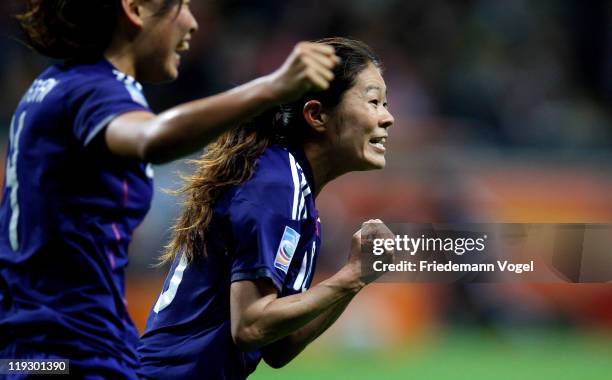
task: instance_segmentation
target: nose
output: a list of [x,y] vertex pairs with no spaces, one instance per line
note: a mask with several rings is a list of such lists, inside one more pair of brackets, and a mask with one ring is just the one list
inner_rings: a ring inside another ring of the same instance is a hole
[[390,127],[394,124],[395,120],[393,116],[390,112],[387,107],[381,107],[382,111],[383,110],[379,120],[379,126],[386,129]]
[[191,10],[192,9],[187,8],[188,14],[188,21],[190,35],[196,32],[199,28],[199,26]]

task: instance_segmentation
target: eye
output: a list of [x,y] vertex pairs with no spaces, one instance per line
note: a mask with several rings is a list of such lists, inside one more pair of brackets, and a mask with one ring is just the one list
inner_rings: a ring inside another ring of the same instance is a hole
[[384,107],[388,109],[389,107],[389,103],[388,102],[384,102],[383,104],[383,108]]
[[368,102],[371,104],[372,104],[377,107],[379,104],[380,103],[378,99],[373,99]]

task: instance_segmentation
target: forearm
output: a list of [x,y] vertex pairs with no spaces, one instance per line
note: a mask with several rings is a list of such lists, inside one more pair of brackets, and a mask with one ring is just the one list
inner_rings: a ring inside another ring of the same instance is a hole
[[331,314],[326,316],[330,309],[344,309],[354,296],[364,285],[358,278],[351,274],[349,270],[344,268],[335,275],[305,292],[285,297],[275,298],[271,301],[264,298],[250,306],[243,314],[240,320],[233,327],[233,335],[239,347],[245,350],[251,350],[260,348],[293,334],[302,329],[303,336],[300,340],[305,341],[319,330],[324,331],[323,325],[326,321],[329,324],[333,323]]
[[354,297],[354,296],[346,297],[339,302],[329,308],[312,321],[290,335],[267,346],[262,349],[263,357],[267,364],[274,368],[279,368],[287,364],[301,352],[304,348],[327,330],[341,315]]
[[[282,367],[289,362],[296,356],[311,342],[319,336],[331,326],[343,312],[356,294],[348,296],[331,306],[312,321],[290,334],[286,337],[271,344],[263,348],[263,356],[265,361],[274,368]],[[382,235],[387,236],[391,236],[390,232],[380,220],[372,220],[365,223],[359,231],[353,235],[350,262],[342,269],[347,271],[353,276],[357,275],[362,284],[368,283],[374,280],[380,276],[380,272],[373,272],[369,265],[365,264],[362,257],[363,253],[361,242],[362,231],[369,240]],[[392,256],[387,256],[386,259],[392,261]]]
[[157,163],[167,162],[191,153],[201,148],[214,140],[231,126],[256,115],[273,106],[275,97],[272,86],[267,77],[263,77],[223,93],[194,101],[169,109],[151,120],[146,130],[141,154],[147,161]]
[[149,112],[141,111],[128,112],[114,119],[106,128],[105,137],[106,145],[113,154],[123,157],[155,163],[164,163],[197,151],[215,139],[229,128],[266,110],[275,105],[296,100],[307,91],[327,89],[333,77],[332,69],[339,61],[330,45],[303,42],[298,44],[282,66],[273,73],[223,93],[187,103],[170,109],[156,116]]

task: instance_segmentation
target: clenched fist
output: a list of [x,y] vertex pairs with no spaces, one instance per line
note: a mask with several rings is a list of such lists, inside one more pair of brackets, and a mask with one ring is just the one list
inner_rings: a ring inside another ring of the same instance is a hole
[[373,261],[382,261],[385,263],[393,263],[394,250],[387,250],[381,255],[373,255],[373,243],[374,239],[393,239],[394,235],[386,225],[380,219],[375,219],[363,223],[361,228],[353,235],[350,256],[347,264],[363,283],[367,284],[375,280],[385,273],[373,270]]
[[292,52],[280,68],[266,78],[270,81],[272,92],[272,97],[277,105],[290,102],[298,99],[305,93],[311,91],[324,90],[330,87],[330,82],[334,79],[333,68],[338,64],[340,60],[335,54],[335,50],[332,46],[320,43],[300,42],[295,47]]

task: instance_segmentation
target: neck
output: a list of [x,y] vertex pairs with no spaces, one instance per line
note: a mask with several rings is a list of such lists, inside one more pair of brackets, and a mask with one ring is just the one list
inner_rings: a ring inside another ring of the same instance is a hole
[[306,142],[304,145],[304,152],[308,160],[311,167],[315,184],[315,199],[323,188],[327,184],[344,173],[341,172],[336,169],[335,161],[331,153],[329,148],[318,143],[312,143]]
[[114,38],[110,45],[104,53],[104,57],[119,70],[125,74],[129,75],[136,78],[136,61],[129,43],[117,38]]

